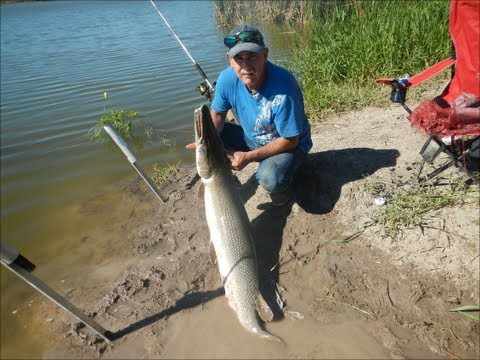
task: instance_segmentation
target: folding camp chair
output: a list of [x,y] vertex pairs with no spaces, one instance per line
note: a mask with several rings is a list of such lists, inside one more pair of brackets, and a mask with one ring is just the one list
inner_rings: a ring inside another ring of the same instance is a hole
[[[442,152],[446,153],[450,158],[449,162],[426,176],[432,178],[453,164],[466,173],[472,180],[480,185],[479,167],[480,141],[480,67],[479,56],[480,34],[480,2],[468,0],[451,0],[450,4],[449,25],[449,31],[453,46],[453,56],[438,63],[413,77],[406,75],[400,78],[379,78],[375,82],[392,86],[391,101],[402,105],[409,114],[408,118],[412,126],[428,135],[428,139],[422,147],[420,151],[423,160],[417,172],[418,181],[426,161],[432,165],[437,156]],[[442,93],[432,100],[426,100],[419,104],[413,112],[405,103],[407,89],[415,86],[429,79],[447,68],[451,68],[452,74],[451,80]]]

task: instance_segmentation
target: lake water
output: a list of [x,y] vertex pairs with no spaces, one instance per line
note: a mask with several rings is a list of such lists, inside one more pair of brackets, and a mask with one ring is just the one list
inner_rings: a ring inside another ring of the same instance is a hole
[[[194,153],[185,149],[185,144],[193,140],[192,123],[193,109],[207,100],[195,89],[203,80],[149,1],[41,1],[1,5],[1,239],[18,250],[37,265],[36,275],[46,282],[75,267],[95,262],[108,255],[108,245],[103,251],[70,254],[69,245],[79,241],[85,227],[101,230],[111,220],[108,211],[87,220],[72,215],[71,207],[97,197],[103,202],[121,202],[120,196],[102,196],[113,188],[122,186],[138,176],[119,149],[91,140],[88,133],[104,112],[116,109],[131,109],[140,113],[166,141],[156,139],[133,149],[140,165],[150,174],[155,164],[162,166],[168,163],[194,163]],[[213,1],[163,1],[155,3],[212,83],[227,64],[224,56],[223,33],[215,21]],[[1,333],[2,355],[13,355],[18,346],[23,347],[18,356],[28,354],[37,358],[43,349],[39,341],[17,336],[18,332],[29,320],[11,316],[19,302],[27,299],[33,290],[3,267],[1,273]],[[280,61],[289,53],[286,49],[290,35],[271,28],[262,28],[273,61]],[[62,266],[58,267],[58,256],[62,256]],[[104,99],[103,92],[108,92],[110,98]],[[121,214],[116,221],[122,222]]]

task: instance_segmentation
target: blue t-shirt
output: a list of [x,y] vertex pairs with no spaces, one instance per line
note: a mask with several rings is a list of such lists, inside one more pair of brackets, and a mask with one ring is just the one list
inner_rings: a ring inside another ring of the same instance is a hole
[[225,112],[234,107],[237,118],[244,131],[246,144],[253,150],[263,146],[280,137],[288,138],[299,136],[299,149],[306,153],[311,149],[312,145],[310,126],[305,114],[302,94],[296,80],[292,74],[286,70],[267,61],[266,74],[266,79],[260,90],[256,94],[251,94],[235,73],[232,66],[221,72],[217,81],[214,98],[212,104],[212,109],[217,112]]

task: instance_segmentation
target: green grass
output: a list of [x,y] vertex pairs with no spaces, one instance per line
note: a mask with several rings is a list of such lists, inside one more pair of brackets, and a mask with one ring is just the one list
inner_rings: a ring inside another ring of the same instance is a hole
[[103,140],[107,138],[102,130],[104,125],[109,125],[117,131],[117,132],[122,138],[127,139],[133,137],[132,128],[132,124],[138,122],[142,119],[141,115],[137,112],[132,110],[114,110],[109,113],[103,114],[98,122],[90,129],[89,134],[91,134],[91,139],[98,139]]
[[395,237],[404,230],[416,227],[422,228],[439,228],[434,225],[439,223],[440,210],[449,207],[460,206],[472,200],[479,201],[478,186],[466,186],[465,181],[458,180],[450,180],[448,186],[436,186],[433,181],[427,182],[410,187],[404,187],[396,189],[390,194],[387,192],[384,196],[386,199],[386,205],[381,208],[371,223],[381,225],[385,236]]
[[110,142],[110,138],[106,132],[102,131],[104,125],[109,125],[130,145],[140,148],[146,143],[150,143],[157,141],[164,146],[176,146],[176,140],[167,136],[167,132],[158,129],[154,129],[148,121],[137,112],[133,110],[113,110],[108,113],[104,113],[94,126],[89,131],[90,140],[98,140],[101,142]]
[[311,117],[317,118],[323,115],[358,109],[370,105],[379,105],[386,97],[380,85],[375,84],[374,79],[382,77],[397,77],[407,73],[413,75],[450,56],[451,48],[448,32],[448,1],[415,1],[393,0],[391,1],[345,1],[331,9],[327,17],[313,23],[299,38],[296,47],[293,51],[292,67],[300,82],[303,90],[308,112]]
[[461,178],[441,179],[448,181],[448,185],[439,186],[433,179],[414,186],[407,186],[389,185],[372,178],[365,178],[363,186],[363,190],[369,198],[380,196],[384,197],[386,201],[371,218],[349,235],[340,239],[332,239],[328,243],[337,244],[347,243],[358,237],[369,227],[376,225],[380,227],[380,236],[395,238],[405,231],[415,228],[425,229],[432,228],[447,232],[443,227],[441,210],[474,202],[480,203],[479,187],[475,185],[467,185]]
[[364,177],[364,181],[363,188],[364,192],[373,197],[382,196],[384,196],[387,192],[387,184],[379,180],[372,176],[367,176],[369,177]]
[[161,184],[171,180],[174,174],[178,172],[180,168],[181,161],[180,161],[176,164],[172,164],[168,163],[163,166],[159,166],[156,162],[153,166],[152,179],[156,184]]
[[429,227],[432,218],[439,215],[431,212],[451,206],[462,205],[465,201],[463,192],[443,191],[436,187],[432,186],[419,186],[409,189],[401,189],[387,200],[387,206],[383,207],[374,222],[383,226],[386,236],[396,237],[402,229],[418,227]]
[[[448,310],[451,312],[457,312],[474,321],[479,324],[480,324],[480,316],[479,312],[480,310],[480,306],[476,305],[467,305],[456,308]],[[471,313],[474,312],[476,313]]]

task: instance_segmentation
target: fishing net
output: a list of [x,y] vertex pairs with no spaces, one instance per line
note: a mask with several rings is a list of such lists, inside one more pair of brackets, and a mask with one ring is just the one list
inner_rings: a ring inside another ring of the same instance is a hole
[[421,103],[417,107],[408,118],[412,126],[416,129],[429,135],[440,137],[475,135],[480,135],[480,107],[468,107],[475,100],[462,94],[453,105],[452,107],[443,108],[433,100],[426,100]]

